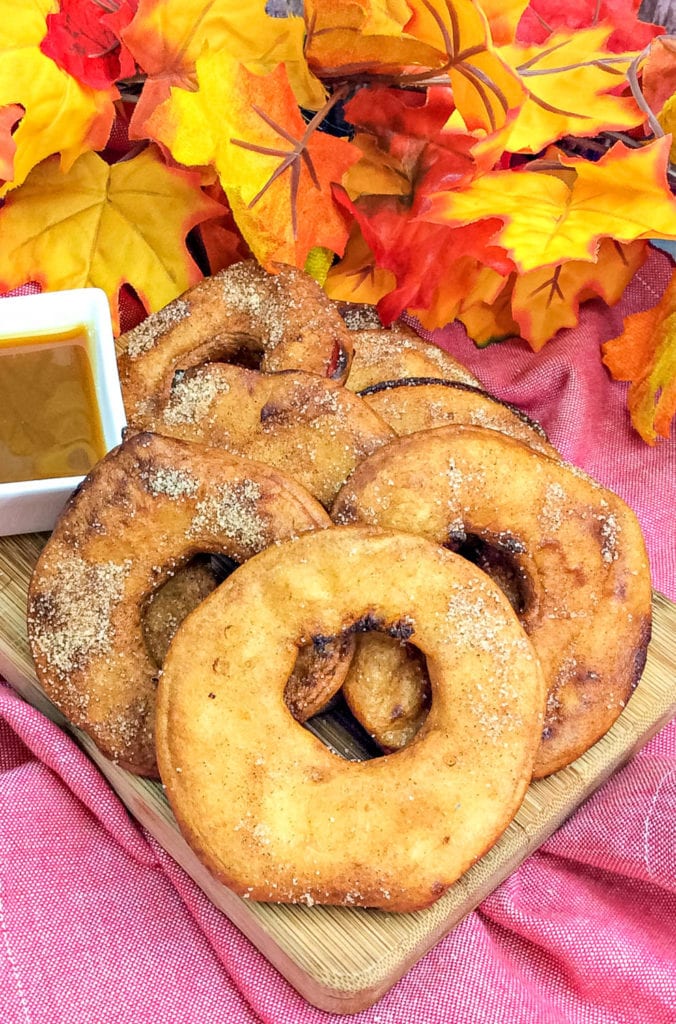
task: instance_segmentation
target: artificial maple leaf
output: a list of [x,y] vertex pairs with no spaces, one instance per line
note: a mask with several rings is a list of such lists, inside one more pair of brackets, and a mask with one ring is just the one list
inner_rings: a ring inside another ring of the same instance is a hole
[[17,104],[10,104],[0,109],[0,140],[4,140],[4,144],[0,145],[0,181],[11,181],[14,175],[14,156],[16,148],[13,138],[13,132],[16,126],[23,116],[24,112],[23,107]]
[[600,238],[609,237],[621,242],[653,238],[676,240],[676,201],[666,185],[669,139],[663,138],[634,151],[619,142],[597,162],[562,157],[561,166],[574,169],[575,177],[572,188],[553,174],[525,170],[497,171],[478,177],[461,191],[430,194],[419,217],[434,223],[465,225],[493,217],[501,217],[505,226],[495,235],[495,244],[504,248],[522,273],[571,260],[595,260]]
[[624,131],[640,125],[645,117],[633,98],[608,94],[620,83],[635,54],[613,55],[604,48],[610,31],[606,26],[550,36],[545,46],[525,46],[516,43],[502,48],[500,52],[520,76],[528,91],[528,98],[519,111],[509,135],[508,147],[512,152],[539,153],[550,143],[566,136],[591,137],[608,130]]
[[650,309],[626,317],[622,334],[602,345],[603,360],[616,380],[630,381],[627,402],[634,427],[647,443],[655,444],[658,436],[669,438],[672,420],[676,414],[676,270],[658,304]]
[[597,294],[610,305],[618,301],[629,282],[645,260],[648,250],[648,242],[638,241],[623,246],[611,239],[604,239],[600,244],[597,260],[593,262],[571,260],[553,267],[548,267],[516,276],[511,295],[511,312],[520,334],[536,352],[560,329],[575,327],[579,321],[579,304]]
[[[480,348],[515,337],[519,337],[520,330],[512,315],[511,306],[512,291],[517,275],[511,274],[504,278],[497,276],[498,291],[488,302],[480,299],[470,304],[466,304],[458,311],[457,318],[464,326],[469,337]],[[481,283],[481,279],[477,278],[477,284]]]
[[352,199],[364,194],[393,195],[407,196],[411,194],[412,180],[402,167],[401,163],[385,150],[381,148],[377,139],[365,133],[356,133],[352,140],[355,147],[359,150],[360,158],[357,163],[350,168],[344,178],[344,186]]
[[654,113],[658,114],[676,91],[676,37],[665,37],[654,40],[642,68],[642,77],[641,84],[643,93],[647,102]]
[[110,132],[114,115],[113,96],[111,90],[95,90],[82,85],[41,52],[40,45],[46,33],[46,17],[53,9],[52,0],[35,0],[29,5],[17,5],[11,0],[0,0],[0,25],[9,27],[0,31],[0,107],[20,105],[26,112],[14,132],[4,119],[0,126],[0,162],[6,167],[12,162],[13,177],[0,188],[0,196],[21,184],[33,167],[50,155],[60,153],[62,169],[67,170],[80,155],[90,149],[103,148]]
[[671,137],[670,160],[672,163],[676,162],[676,92],[665,103],[658,115],[658,120],[663,130]]
[[259,73],[271,71],[280,63],[285,63],[298,105],[315,110],[324,102],[325,88],[310,71],[303,52],[304,23],[301,17],[274,18],[267,15],[261,0],[240,0],[236,5],[230,0],[139,0],[138,12],[132,22],[121,34],[122,40],[145,73],[145,82],[130,128],[131,138],[152,137],[147,123],[156,107],[168,99],[172,86],[190,90],[196,87],[196,62],[206,49],[229,54],[252,71]]
[[32,280],[46,290],[93,286],[102,288],[108,294],[116,332],[119,327],[118,295],[125,282],[132,286],[148,312],[161,308],[202,276],[185,245],[186,234],[197,224],[222,212],[222,207],[201,193],[195,174],[167,167],[152,146],[131,159],[110,166],[93,152],[82,155],[65,175],[55,157],[42,162],[19,188],[10,193],[0,213],[0,231],[6,242],[0,250],[0,291],[8,291]]
[[530,0],[481,0],[480,6],[488,22],[493,43],[497,46],[504,45],[513,41],[516,35],[516,31],[525,9],[529,6]]
[[395,196],[368,197],[352,202],[344,190],[337,187],[333,189],[341,206],[355,217],[368,247],[373,251],[376,267],[392,272],[397,286],[379,300],[378,309],[384,324],[392,323],[405,309],[414,313],[429,330],[443,325],[453,319],[482,264],[495,266],[507,272],[512,268],[503,251],[492,245],[493,236],[499,227],[499,221],[486,221],[466,229],[431,228],[430,224],[418,220],[406,202]]
[[237,262],[251,258],[252,254],[237,229],[225,194],[219,181],[203,188],[203,193],[218,203],[221,208],[220,216],[210,218],[202,223],[198,229],[210,273],[213,274]]
[[486,19],[474,0],[410,0],[385,4],[376,0],[339,0],[329,5],[317,0],[308,0],[305,6],[308,31],[306,50],[311,67],[325,80],[338,80],[368,74],[375,80],[395,80],[402,84],[412,84],[435,75],[449,77],[456,106],[467,130],[495,131],[505,122],[510,112],[523,101],[524,91],[518,78],[493,49]]
[[390,271],[377,267],[374,256],[364,239],[358,224],[352,222],[348,241],[343,258],[329,269],[324,288],[329,297],[337,301],[376,305],[385,295],[396,287],[396,279]]
[[131,21],[136,11],[138,0],[60,0],[58,11],[47,16],[47,34],[41,44],[42,52],[53,59],[58,66],[84,84],[96,89],[110,89],[120,79],[132,75],[135,70],[135,62],[129,51],[120,41],[120,33]]
[[406,33],[405,26],[412,16],[408,0],[336,0],[329,4],[320,0],[305,0],[304,13],[307,29],[305,49],[310,67],[325,81],[352,75],[369,73],[385,76],[409,74],[414,75],[441,67],[446,57],[437,45],[427,45]]
[[[302,267],[311,249],[319,245],[341,255],[347,239],[347,228],[331,197],[331,182],[339,182],[347,169],[360,158],[358,150],[345,140],[334,138],[315,130],[315,120],[306,125],[296,104],[283,64],[266,76],[252,74],[226,53],[207,53],[197,61],[198,92],[173,89],[171,99],[156,110],[151,120],[152,134],[168,147],[174,158],[186,166],[215,165],[241,234],[262,264],[271,269],[275,263],[283,262]],[[213,118],[213,110],[220,111],[219,119]]]
[[412,201],[426,191],[459,186],[473,177],[478,169],[471,153],[476,139],[465,132],[443,130],[453,106],[449,88],[436,87],[422,92],[413,92],[383,88],[360,91],[345,107],[345,118],[364,130],[357,133],[353,141],[362,154],[359,162],[350,169],[344,180],[345,187],[353,200],[362,195],[399,195]]
[[[374,87],[360,91],[345,105],[344,114],[347,121],[375,138],[387,170],[396,168],[401,178],[417,189],[430,190],[432,167],[437,187],[457,188],[477,174],[490,169],[503,151],[497,133],[491,136],[496,145],[492,148],[487,137],[482,140],[481,153],[477,155],[477,138],[463,130],[448,125],[455,108],[452,92],[447,86],[433,86],[419,91]],[[374,182],[373,186],[362,190],[373,194],[393,191]],[[370,162],[376,174],[377,157],[371,149]],[[361,134],[355,138],[355,143],[364,149]],[[355,175],[356,170],[350,174],[350,189]]]
[[448,72],[456,107],[469,131],[496,132],[510,119],[510,113],[521,106],[525,98],[525,91],[519,77],[503,60],[492,44],[487,21],[478,4],[471,0],[408,0],[413,13],[405,31],[429,45],[438,47],[445,56],[444,68]]
[[663,27],[640,21],[638,15],[642,0],[577,0],[573,3],[562,4],[559,0],[531,0],[518,26],[517,37],[520,42],[542,44],[555,32],[562,29],[574,32],[604,23],[611,31],[607,49],[617,52],[634,49],[641,50],[656,36],[664,32]]

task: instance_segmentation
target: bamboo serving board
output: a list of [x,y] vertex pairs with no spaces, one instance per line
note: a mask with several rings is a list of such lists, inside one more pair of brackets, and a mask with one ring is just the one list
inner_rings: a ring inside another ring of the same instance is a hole
[[[655,593],[653,637],[643,678],[626,709],[606,736],[571,766],[531,785],[521,808],[501,839],[431,908],[416,913],[394,914],[357,908],[253,904],[238,897],[218,883],[200,863],[180,835],[160,785],[128,774],[101,756],[89,739],[71,726],[38,687],[26,638],[25,618],[28,581],[45,537],[36,534],[0,539],[0,672],[21,696],[76,737],[129,810],[189,874],[212,902],[237,926],[306,1000],[321,1009],[346,1014],[364,1010],[385,993],[405,972],[489,894],[590,795],[676,714],[676,605]],[[354,758],[360,754],[350,733],[329,715],[314,730],[341,754]]]

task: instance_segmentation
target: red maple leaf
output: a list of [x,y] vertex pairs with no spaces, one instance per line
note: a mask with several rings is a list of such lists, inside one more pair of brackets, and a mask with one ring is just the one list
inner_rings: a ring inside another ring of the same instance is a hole
[[664,27],[638,21],[638,11],[642,0],[578,0],[573,4],[563,4],[558,0],[531,0],[520,21],[517,31],[517,40],[522,43],[543,43],[556,30],[577,30],[590,27],[605,22],[614,26],[614,30],[607,43],[607,49],[613,52],[641,50],[656,36],[665,32]]
[[385,325],[393,322],[406,310],[432,310],[437,314],[443,305],[442,323],[454,318],[463,298],[471,288],[474,275],[478,274],[482,266],[488,266],[504,274],[511,272],[513,265],[502,248],[491,243],[502,222],[495,217],[464,227],[453,227],[432,224],[418,218],[417,203],[410,207],[406,199],[396,196],[365,196],[353,203],[341,186],[334,186],[334,200],[357,221],[366,242],[374,256],[376,266],[391,271],[398,285],[378,302],[378,311]]
[[345,106],[345,119],[361,131],[373,137],[379,149],[398,164],[402,173],[411,183],[411,192],[417,195],[446,187],[457,188],[480,172],[490,169],[497,153],[486,144],[481,155],[476,152],[478,138],[464,131],[446,127],[455,108],[449,88],[433,86],[424,91],[417,92],[375,87],[359,91]]
[[133,74],[135,70],[135,62],[128,49],[121,43],[120,33],[130,23],[136,12],[139,0],[61,0],[59,11],[47,16],[47,33],[41,44],[42,52],[84,85],[103,90],[109,89],[118,81]]

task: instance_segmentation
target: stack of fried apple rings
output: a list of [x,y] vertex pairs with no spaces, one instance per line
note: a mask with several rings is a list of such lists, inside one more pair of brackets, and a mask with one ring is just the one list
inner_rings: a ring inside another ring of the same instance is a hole
[[[128,423],[124,441],[92,470],[66,507],[35,568],[29,594],[28,629],[39,681],[52,700],[109,758],[135,774],[160,777],[182,832],[209,870],[248,900],[337,904],[405,911],[429,906],[494,844],[517,812],[530,781],[568,766],[606,733],[624,708],[642,674],[651,627],[651,578],[640,525],[624,501],[563,460],[538,423],[486,392],[464,366],[401,323],[384,329],[371,309],[333,304],[307,275],[288,267],[271,274],[246,261],[205,280],[121,338],[119,365]],[[326,709],[340,709],[373,744],[375,757],[348,761],[305,726]]]

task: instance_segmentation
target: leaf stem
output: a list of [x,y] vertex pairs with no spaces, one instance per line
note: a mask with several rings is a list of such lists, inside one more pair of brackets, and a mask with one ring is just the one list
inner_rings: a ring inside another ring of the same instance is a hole
[[626,73],[627,79],[634,99],[639,108],[645,113],[649,125],[655,137],[663,137],[665,134],[655,114],[645,98],[640,86],[638,79],[638,69],[643,59],[648,56],[650,49],[650,44],[639,53],[629,66]]

